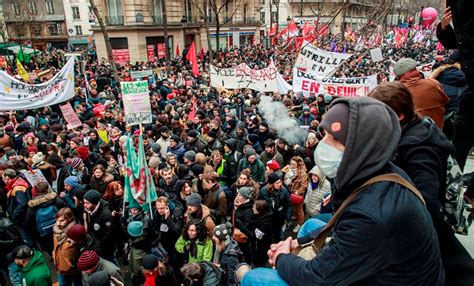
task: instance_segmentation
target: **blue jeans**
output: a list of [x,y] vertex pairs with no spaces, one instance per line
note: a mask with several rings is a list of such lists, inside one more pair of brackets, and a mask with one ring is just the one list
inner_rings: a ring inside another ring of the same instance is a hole
[[75,274],[71,275],[63,275],[58,273],[58,282],[59,286],[73,286],[71,285],[78,286],[82,286],[82,274],[80,273]]
[[243,286],[289,286],[289,284],[284,281],[278,274],[276,270],[268,268],[255,268],[246,273],[243,277],[240,285]]

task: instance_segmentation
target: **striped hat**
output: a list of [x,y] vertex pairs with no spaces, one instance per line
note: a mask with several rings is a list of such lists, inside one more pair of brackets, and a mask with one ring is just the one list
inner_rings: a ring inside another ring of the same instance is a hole
[[96,267],[100,260],[100,259],[96,252],[92,250],[88,250],[84,252],[83,252],[80,257],[77,263],[77,268],[82,271],[85,271],[90,270]]

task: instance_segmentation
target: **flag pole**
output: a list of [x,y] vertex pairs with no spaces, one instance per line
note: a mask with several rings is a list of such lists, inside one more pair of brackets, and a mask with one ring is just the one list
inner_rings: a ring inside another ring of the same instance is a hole
[[[148,202],[149,206],[150,218],[153,219],[152,206],[150,201]],[[143,134],[143,128],[142,123],[139,123],[140,136],[144,135]],[[148,191],[147,189],[147,193],[148,195]],[[142,143],[143,145],[143,142]]]

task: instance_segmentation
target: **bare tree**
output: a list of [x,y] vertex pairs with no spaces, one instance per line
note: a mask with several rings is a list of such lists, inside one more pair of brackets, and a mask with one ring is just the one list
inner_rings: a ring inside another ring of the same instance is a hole
[[104,38],[108,60],[111,65],[114,75],[115,79],[117,80],[119,79],[118,74],[116,63],[113,56],[112,48],[108,34],[106,26],[104,23],[103,19],[100,14],[97,7],[94,2],[94,0],[89,0],[91,7],[92,10],[99,24],[102,34]]

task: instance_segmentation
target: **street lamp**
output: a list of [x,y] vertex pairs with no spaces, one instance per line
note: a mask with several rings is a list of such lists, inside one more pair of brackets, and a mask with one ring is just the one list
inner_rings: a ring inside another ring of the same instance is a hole
[[186,16],[187,15],[183,15],[181,19],[181,23],[183,27],[183,52],[186,47],[186,27],[188,20]]

